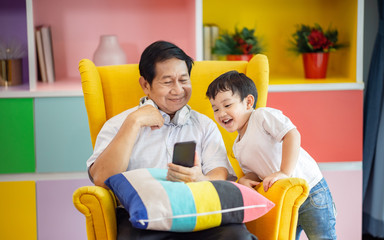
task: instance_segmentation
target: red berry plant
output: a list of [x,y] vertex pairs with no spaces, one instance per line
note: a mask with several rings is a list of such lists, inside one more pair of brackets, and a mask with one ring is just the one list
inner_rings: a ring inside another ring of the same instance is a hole
[[338,40],[338,30],[329,28],[327,31],[323,31],[320,25],[316,24],[312,27],[307,25],[301,25],[297,26],[296,33],[292,34],[293,40],[291,41],[292,45],[291,51],[292,50],[298,53],[305,53],[328,52],[333,51],[342,46],[336,44]]
[[240,32],[236,27],[234,34],[225,33],[221,34],[217,40],[215,41],[215,45],[213,49],[212,48],[212,53],[219,55],[228,55],[257,54],[262,52],[262,48],[260,42],[258,38],[255,34],[255,30],[244,27]]

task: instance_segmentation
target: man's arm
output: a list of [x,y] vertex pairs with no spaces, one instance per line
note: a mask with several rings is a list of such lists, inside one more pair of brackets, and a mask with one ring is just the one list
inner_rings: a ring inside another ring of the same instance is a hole
[[239,179],[238,183],[244,185],[248,187],[253,188],[261,182],[260,178],[256,174],[252,172],[248,172],[248,173],[244,175],[244,176]]
[[141,127],[149,126],[153,129],[159,128],[163,126],[164,120],[159,111],[152,106],[148,105],[143,107],[142,107],[128,115],[116,135],[110,143],[90,167],[89,172],[94,181],[94,184],[98,186],[106,187],[104,181],[111,176],[126,171],[135,141]]
[[200,181],[219,180],[226,180],[228,173],[227,169],[223,167],[220,167],[213,169],[205,175],[201,172],[201,168],[195,166],[192,168],[185,167],[178,165],[170,163],[169,165],[168,163],[169,168],[167,178],[168,180],[178,182],[176,181],[183,182],[196,182]]

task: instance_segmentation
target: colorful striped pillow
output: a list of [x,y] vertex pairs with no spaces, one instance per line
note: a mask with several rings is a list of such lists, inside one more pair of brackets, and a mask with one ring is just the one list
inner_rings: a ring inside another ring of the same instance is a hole
[[145,229],[183,232],[198,231],[230,223],[242,223],[254,220],[268,212],[275,204],[254,190],[234,182],[221,180],[215,181],[207,181],[187,183],[166,181],[167,169],[137,169],[112,176],[106,180],[106,184],[115,194],[122,204],[130,214],[130,221],[135,228]]

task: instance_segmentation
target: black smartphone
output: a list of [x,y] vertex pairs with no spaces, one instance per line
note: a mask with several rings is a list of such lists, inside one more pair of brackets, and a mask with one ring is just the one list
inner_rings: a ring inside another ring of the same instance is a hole
[[179,142],[174,144],[173,158],[172,163],[183,166],[188,167],[193,167],[194,165],[194,159],[196,146],[196,142],[192,141],[187,141],[189,142]]

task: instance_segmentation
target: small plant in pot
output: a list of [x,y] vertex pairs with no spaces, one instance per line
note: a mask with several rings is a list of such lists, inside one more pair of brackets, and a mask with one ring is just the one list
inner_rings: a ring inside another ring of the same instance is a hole
[[305,78],[325,78],[329,55],[330,52],[334,51],[342,46],[341,44],[337,44],[338,38],[338,30],[329,28],[325,32],[319,24],[312,26],[302,24],[297,26],[296,32],[292,34],[292,38],[291,42],[292,46],[290,50],[302,55],[305,73]]
[[255,34],[255,30],[244,27],[243,29],[239,30],[235,27],[235,33],[231,34],[227,32],[220,34],[218,39],[215,41],[215,45],[213,49],[212,48],[212,53],[218,55],[225,55],[228,60],[244,60],[249,61],[254,54],[262,53],[262,49],[259,38]]
[[8,39],[0,38],[0,86],[4,86],[6,87],[11,86],[18,85],[22,84],[22,60],[26,53],[26,48],[23,43],[14,39]]

